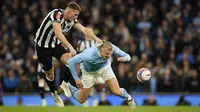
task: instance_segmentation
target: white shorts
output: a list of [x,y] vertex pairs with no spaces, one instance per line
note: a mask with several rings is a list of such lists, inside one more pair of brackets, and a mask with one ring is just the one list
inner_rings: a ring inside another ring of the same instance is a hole
[[104,67],[97,71],[93,72],[88,72],[83,69],[82,70],[82,81],[84,88],[91,88],[94,84],[101,83],[106,83],[104,82],[110,79],[115,77],[114,73],[111,67],[111,65],[108,65]]

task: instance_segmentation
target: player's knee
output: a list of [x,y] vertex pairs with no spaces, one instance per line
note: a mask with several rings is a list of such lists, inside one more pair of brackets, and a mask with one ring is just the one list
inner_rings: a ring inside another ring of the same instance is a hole
[[54,75],[50,73],[46,73],[46,77],[51,80],[54,80]]
[[72,56],[70,53],[66,53],[62,55],[61,60],[62,62],[66,64],[69,59],[73,57]]
[[67,53],[64,55],[67,61],[68,60],[73,57],[72,56],[70,53],[69,53]]
[[51,80],[54,80],[54,76],[52,75],[51,74],[48,78]]
[[79,98],[78,102],[79,100],[79,103],[83,103],[88,99],[86,98]]

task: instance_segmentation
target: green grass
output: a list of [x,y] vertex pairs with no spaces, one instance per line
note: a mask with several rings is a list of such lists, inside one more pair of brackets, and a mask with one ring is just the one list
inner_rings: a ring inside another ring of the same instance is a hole
[[[128,107],[124,106],[117,107],[115,106],[109,106],[91,107],[81,107],[67,106],[63,108],[55,107],[44,107],[26,106],[20,106],[16,107],[0,107],[0,112],[131,112]],[[141,106],[142,107],[138,107],[132,112],[200,112],[200,107],[183,107],[185,106],[177,107],[163,107]]]

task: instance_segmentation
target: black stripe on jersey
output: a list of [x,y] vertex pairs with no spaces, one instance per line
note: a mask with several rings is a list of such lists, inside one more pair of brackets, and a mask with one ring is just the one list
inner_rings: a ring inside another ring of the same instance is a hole
[[35,39],[36,43],[41,47],[48,48],[53,48],[60,43],[60,41],[57,37],[56,39],[55,32],[53,31],[53,27],[52,23],[55,22],[59,22],[61,24],[62,32],[68,32],[72,27],[74,23],[74,21],[65,21],[64,19],[63,10],[59,9],[55,9],[53,10],[46,16],[41,25],[36,34],[37,37]]
[[62,27],[62,29],[64,29],[66,25],[67,24],[63,24]]
[[[49,39],[48,35],[51,29],[53,29],[53,26],[51,24],[46,30],[43,36],[42,42],[41,43],[41,47],[44,47],[45,46],[45,42],[48,37]],[[50,47],[49,45],[48,47]]]
[[96,46],[96,44],[95,40],[79,40],[77,46],[77,50],[78,52],[82,52],[84,49],[94,46]]
[[84,49],[86,49],[87,48],[87,44],[85,40],[84,42]]
[[46,25],[50,20],[50,17],[48,17],[44,22],[39,32],[39,34],[37,38],[37,44],[40,39],[44,29]]
[[[52,44],[53,39],[55,35],[54,31],[51,36],[50,40],[48,44],[49,48],[52,48],[51,44]],[[55,43],[55,45],[56,45],[56,44]]]
[[67,26],[67,30],[68,29],[72,26]]
[[58,39],[57,37],[56,40],[55,45],[57,45]]
[[89,41],[89,47],[93,46],[92,45],[92,41]]

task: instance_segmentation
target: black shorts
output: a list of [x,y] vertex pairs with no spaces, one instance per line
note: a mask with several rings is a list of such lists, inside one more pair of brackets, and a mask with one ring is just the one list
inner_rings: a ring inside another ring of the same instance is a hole
[[54,57],[59,60],[60,60],[61,56],[66,53],[68,52],[68,50],[64,48],[61,44],[58,45],[54,48],[47,48],[39,47],[36,43],[36,54],[38,58],[40,66],[42,67],[44,71],[49,71],[52,67],[53,66],[52,63],[52,57]]

